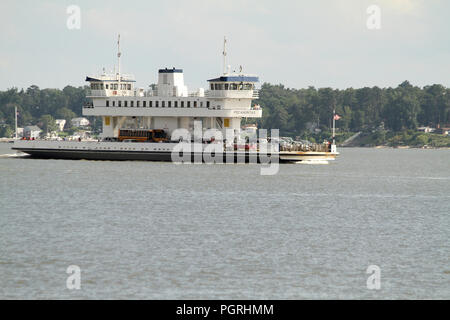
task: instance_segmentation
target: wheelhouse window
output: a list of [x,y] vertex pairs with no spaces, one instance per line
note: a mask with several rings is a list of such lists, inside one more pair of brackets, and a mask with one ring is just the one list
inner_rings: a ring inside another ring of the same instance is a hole
[[143,107],[146,107],[146,101],[143,101]]
[[165,101],[162,101],[162,108],[166,107],[165,106]]
[[191,106],[191,105],[190,101],[187,101],[187,108],[190,108]]
[[174,107],[177,108],[178,106],[178,101],[174,101]]
[[253,90],[253,84],[251,83],[245,83],[244,86],[244,90]]
[[181,101],[181,108],[184,108],[184,101]]
[[128,101],[124,101],[124,107],[128,107]]
[[197,106],[197,101],[194,101],[193,104],[194,108],[198,107]]
[[158,108],[159,106],[159,101],[155,101],[155,107]]
[[109,100],[106,100],[106,107],[109,107]]
[[140,101],[137,101],[136,103],[136,107],[140,107]]
[[131,84],[127,84],[127,90],[131,90]]
[[131,107],[134,107],[134,101],[131,101],[130,104]]
[[207,101],[206,104],[207,108],[210,108],[210,101]]
[[225,90],[229,90],[229,85],[227,82],[225,85],[224,83],[224,88]]
[[120,99],[118,102],[118,107],[121,107],[122,105]]
[[171,101],[168,101],[168,107],[171,108]]
[[91,83],[91,86],[90,86],[92,90],[103,90],[103,83]]
[[153,101],[149,101],[149,107],[153,107]]
[[115,101],[113,99],[112,104],[112,106],[115,107]]
[[214,90],[214,84],[212,83],[210,83],[210,89],[213,90]]
[[109,85],[107,84],[105,85],[106,89],[109,89]]

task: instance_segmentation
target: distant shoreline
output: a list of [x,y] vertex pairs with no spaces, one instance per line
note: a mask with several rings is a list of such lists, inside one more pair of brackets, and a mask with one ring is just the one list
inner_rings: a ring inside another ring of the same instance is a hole
[[[430,150],[445,149],[450,150],[450,147],[427,147],[407,146],[400,146],[396,147],[388,146],[339,146],[338,144],[338,148],[357,148],[386,149],[417,149]],[[14,139],[10,138],[0,138],[0,143],[10,143],[14,142]]]
[[376,146],[339,146],[339,145],[336,147],[341,148],[358,148],[377,149],[420,149],[427,150],[446,149],[450,149],[450,147],[435,147],[429,146],[429,147],[409,146],[399,146],[395,147],[391,146],[382,146],[384,145]]

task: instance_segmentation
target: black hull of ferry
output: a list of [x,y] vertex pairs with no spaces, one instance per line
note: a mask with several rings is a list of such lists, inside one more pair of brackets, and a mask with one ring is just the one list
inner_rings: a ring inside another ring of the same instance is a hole
[[[32,158],[43,159],[56,159],[79,160],[99,160],[122,161],[157,161],[172,162],[172,153],[168,151],[167,152],[145,151],[103,151],[95,150],[91,151],[85,150],[60,150],[38,149],[12,148],[12,149],[26,153]],[[222,163],[228,163],[232,162],[237,163],[261,163],[260,159],[258,155],[254,153],[251,154],[242,152],[242,153],[223,154]],[[183,158],[188,160],[183,162],[195,162],[199,163],[200,161],[208,163],[214,161],[203,158],[203,154],[196,153],[198,154],[191,153],[189,158],[186,154]],[[277,155],[264,154],[262,157],[262,163],[268,163],[267,158],[275,162],[279,160]]]

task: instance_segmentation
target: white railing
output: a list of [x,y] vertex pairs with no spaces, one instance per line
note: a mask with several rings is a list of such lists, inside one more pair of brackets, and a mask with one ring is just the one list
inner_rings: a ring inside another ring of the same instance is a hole
[[[134,96],[140,96],[138,91],[137,90],[133,91],[127,90],[98,90],[88,89],[86,96],[87,97],[110,97],[123,96],[127,97]],[[144,96],[146,96],[144,91]]]
[[87,92],[86,96],[89,97],[103,97],[107,96],[105,90],[95,90],[89,89]]

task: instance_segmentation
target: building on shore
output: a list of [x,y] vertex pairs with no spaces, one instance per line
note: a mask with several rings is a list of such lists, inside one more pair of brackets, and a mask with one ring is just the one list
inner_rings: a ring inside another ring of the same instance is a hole
[[64,119],[56,119],[55,122],[58,127],[59,132],[60,131],[63,131],[66,123],[66,120]]
[[24,128],[17,128],[17,136],[18,138],[22,138],[24,135]]
[[449,135],[450,133],[450,127],[439,127],[441,128],[436,128],[434,132],[434,133],[438,134]]
[[77,127],[84,127],[89,126],[90,123],[89,120],[83,117],[79,117],[71,119],[71,122],[72,126]]
[[426,133],[431,133],[435,131],[435,129],[427,126],[425,126],[417,128],[418,131]]
[[27,138],[28,139],[38,139],[42,130],[37,126],[33,125],[34,126],[27,126],[23,128],[23,137]]

